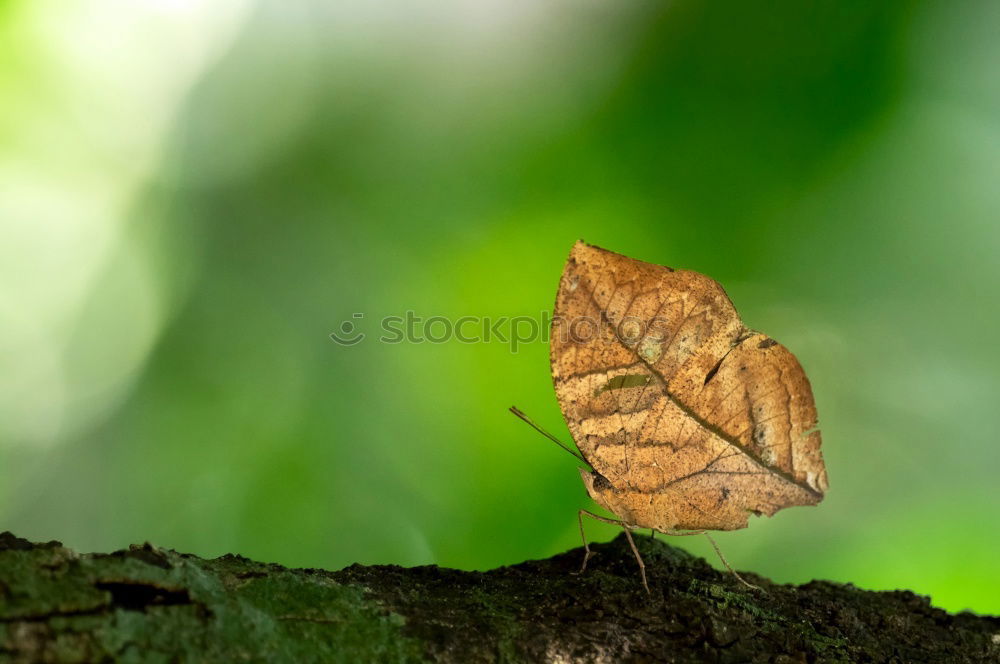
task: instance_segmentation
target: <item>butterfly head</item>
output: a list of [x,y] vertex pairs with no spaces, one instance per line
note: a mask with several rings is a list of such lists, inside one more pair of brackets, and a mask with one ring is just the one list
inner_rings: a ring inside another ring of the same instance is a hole
[[626,523],[630,524],[634,523],[631,512],[623,502],[624,495],[603,475],[596,471],[580,468],[581,477],[590,497],[602,507],[616,515]]

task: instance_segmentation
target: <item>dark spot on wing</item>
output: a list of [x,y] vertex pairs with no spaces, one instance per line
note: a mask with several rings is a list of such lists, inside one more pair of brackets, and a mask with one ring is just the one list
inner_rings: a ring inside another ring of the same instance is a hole
[[754,428],[753,434],[753,438],[755,442],[759,445],[763,445],[765,441],[766,437],[766,429],[762,424],[757,424]]
[[777,344],[778,342],[770,338],[766,338],[768,339],[763,340],[758,344],[758,348],[763,349],[769,348]]
[[712,378],[717,374],[725,358],[724,355],[706,375],[704,381],[704,385],[707,385]]

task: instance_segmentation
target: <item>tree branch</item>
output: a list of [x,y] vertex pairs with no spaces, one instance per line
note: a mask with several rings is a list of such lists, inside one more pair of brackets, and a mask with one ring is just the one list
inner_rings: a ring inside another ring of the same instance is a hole
[[639,537],[653,596],[643,591],[634,558],[624,538],[591,546],[596,553],[585,576],[572,575],[582,561],[582,550],[485,572],[468,572],[434,567],[352,566],[340,571],[294,570],[230,555],[211,560],[145,545],[110,554],[79,555],[55,542],[36,545],[7,533],[0,535],[0,661],[20,662],[175,661],[496,662],[707,662],[995,662],[1000,660],[1000,618],[948,613],[930,606],[927,599],[906,591],[872,592],[820,580],[800,586],[778,585],[749,573],[747,577],[766,591],[757,593],[699,559],[659,541]]

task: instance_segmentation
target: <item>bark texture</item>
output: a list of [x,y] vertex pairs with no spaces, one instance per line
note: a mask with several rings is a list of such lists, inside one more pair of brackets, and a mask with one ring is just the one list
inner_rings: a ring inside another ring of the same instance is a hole
[[56,542],[34,544],[7,533],[0,535],[0,662],[220,662],[224,661],[333,662],[1000,662],[1000,618],[947,612],[931,607],[927,599],[907,591],[872,592],[820,580],[800,586],[778,585],[748,573],[765,592],[751,591],[704,561],[649,537],[637,538],[647,564],[652,596],[643,591],[632,554],[624,537],[597,546],[586,575],[574,576],[583,550],[485,572],[470,572],[434,567],[352,566],[340,571],[289,569],[228,554],[212,561],[144,544],[110,554],[78,554]]

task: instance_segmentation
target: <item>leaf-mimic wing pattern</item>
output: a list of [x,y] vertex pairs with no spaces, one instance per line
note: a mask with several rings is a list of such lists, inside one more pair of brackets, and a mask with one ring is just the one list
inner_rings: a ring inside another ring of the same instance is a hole
[[559,285],[550,348],[552,373],[559,402],[574,439],[595,472],[580,471],[590,495],[630,526],[654,528],[663,532],[692,529],[728,530],[746,527],[750,513],[771,515],[786,506],[818,504],[828,486],[811,387],[798,361],[785,347],[764,335],[745,328],[727,295],[716,282],[698,273],[649,264],[579,242],[573,248]]

